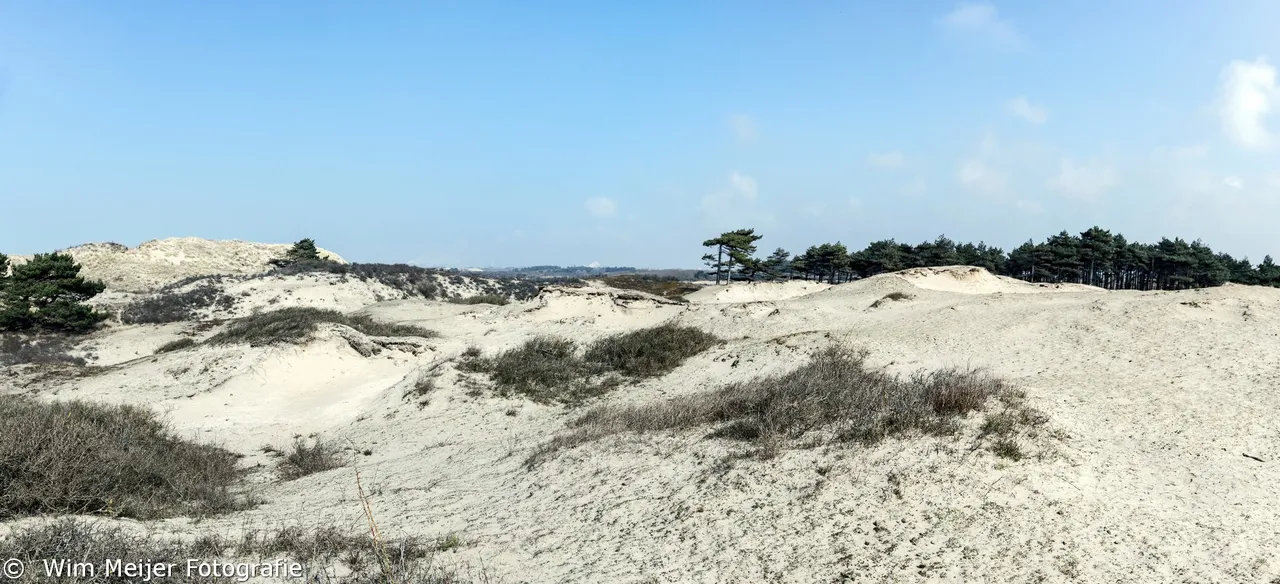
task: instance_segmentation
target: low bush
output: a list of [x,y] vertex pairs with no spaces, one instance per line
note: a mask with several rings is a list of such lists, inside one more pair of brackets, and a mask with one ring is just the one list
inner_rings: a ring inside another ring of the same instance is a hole
[[194,320],[199,310],[215,306],[225,310],[233,307],[236,301],[234,297],[223,294],[216,285],[206,284],[183,292],[171,291],[161,291],[152,296],[129,304],[121,310],[120,319],[123,324],[161,324]]
[[874,443],[886,437],[905,433],[947,434],[956,430],[955,418],[982,408],[990,397],[1003,398],[1013,393],[1004,382],[975,370],[949,369],[902,378],[868,367],[864,353],[837,346],[821,350],[806,364],[786,373],[764,377],[655,404],[624,406],[608,405],[596,407],[571,424],[573,430],[541,446],[529,460],[531,466],[561,450],[611,434],[711,427],[713,437],[740,440],[759,446],[759,453],[770,454],[816,430],[831,441]]
[[606,337],[590,345],[583,356],[586,361],[631,377],[641,378],[661,376],[673,370],[686,360],[718,344],[720,339],[699,329],[667,323],[661,325]]
[[672,300],[683,302],[686,295],[702,288],[698,285],[669,277],[663,277],[644,275],[620,275],[600,278],[600,281],[613,288],[634,290],[648,293]]
[[189,348],[196,346],[196,341],[189,337],[183,337],[160,345],[155,351],[156,354],[171,352]]
[[73,346],[70,338],[60,335],[32,335],[0,333],[0,366],[5,366],[26,364],[83,366],[87,362],[83,358],[70,354]]
[[343,324],[371,336],[432,338],[439,333],[415,326],[381,322],[366,315],[349,315],[333,310],[304,307],[291,307],[252,315],[235,320],[224,330],[209,338],[207,342],[215,344],[247,343],[252,346],[263,346],[277,344],[299,344],[311,339],[317,325],[321,323]]
[[520,394],[540,402],[580,403],[589,398],[605,393],[627,379],[636,380],[664,375],[685,361],[718,343],[718,338],[694,328],[666,324],[609,336],[589,344],[583,352],[573,340],[547,336],[534,337],[520,346],[487,358],[481,357],[478,348],[468,348],[459,366],[463,371],[488,373],[501,395]]
[[248,503],[233,490],[242,477],[236,455],[221,448],[180,439],[149,410],[132,406],[93,404],[79,401],[46,403],[16,396],[0,396],[0,518],[47,513],[99,513],[144,519],[178,515],[207,515],[243,509]]
[[480,295],[457,298],[451,298],[447,300],[449,303],[472,305],[478,304],[505,305],[509,302],[507,298],[503,296],[492,294],[482,294]]

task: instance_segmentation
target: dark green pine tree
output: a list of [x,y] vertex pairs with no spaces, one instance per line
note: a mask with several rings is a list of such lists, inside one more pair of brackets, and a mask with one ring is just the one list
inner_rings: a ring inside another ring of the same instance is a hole
[[95,311],[83,303],[104,290],[106,286],[100,282],[86,280],[79,275],[80,268],[68,254],[37,254],[27,263],[13,267],[12,272],[0,285],[0,330],[24,330],[35,329],[65,332],[87,332],[106,319],[107,315]]

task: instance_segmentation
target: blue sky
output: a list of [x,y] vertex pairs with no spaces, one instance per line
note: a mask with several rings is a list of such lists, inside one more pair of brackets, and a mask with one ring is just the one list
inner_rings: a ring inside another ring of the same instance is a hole
[[1009,247],[1065,229],[1080,232],[1095,223],[1147,242],[1162,236],[1196,238],[1238,256],[1280,255],[1280,89],[1280,3],[1273,0],[1162,1],[846,2],[666,1],[632,2],[14,1],[0,1],[0,251],[28,254],[93,241],[139,242],[176,235],[284,243],[306,236],[352,260],[467,266],[593,263],[660,267],[697,266],[703,240],[729,228],[756,227],[765,251],[839,240],[854,246],[889,237],[914,243],[940,235]]

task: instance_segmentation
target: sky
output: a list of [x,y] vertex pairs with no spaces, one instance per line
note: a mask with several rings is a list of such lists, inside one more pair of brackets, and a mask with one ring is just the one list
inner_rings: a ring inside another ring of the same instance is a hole
[[1254,261],[1280,252],[1280,3],[1273,0],[1010,0],[998,2],[647,1],[429,2],[0,0],[0,251],[21,255],[105,240],[131,245],[176,235],[288,243],[307,236],[349,260],[441,266],[603,265],[647,267],[697,267],[705,240],[730,229],[756,228],[762,253],[838,241],[857,248],[880,238],[916,243],[941,236],[1005,247],[1098,225],[1144,242],[1181,236]]

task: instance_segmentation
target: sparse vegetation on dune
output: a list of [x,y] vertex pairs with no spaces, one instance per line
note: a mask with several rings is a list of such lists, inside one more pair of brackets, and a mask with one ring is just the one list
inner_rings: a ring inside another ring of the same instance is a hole
[[316,438],[309,442],[301,437],[297,437],[289,448],[282,451],[269,449],[280,457],[277,467],[277,472],[283,480],[293,480],[301,477],[342,467],[349,462],[342,449],[332,442]]
[[225,310],[234,306],[236,298],[224,294],[215,284],[207,283],[183,292],[171,290],[163,290],[149,297],[127,305],[121,310],[120,321],[125,324],[161,324],[194,320],[199,310],[216,306]]
[[600,281],[613,288],[634,290],[644,292],[672,300],[683,302],[685,295],[700,290],[700,286],[671,277],[664,277],[645,275],[620,275],[601,277]]
[[275,267],[268,275],[285,275],[315,273],[337,274],[366,281],[377,282],[399,291],[410,297],[420,297],[428,299],[446,299],[442,281],[451,283],[456,286],[470,283],[480,295],[496,296],[504,299],[527,300],[536,297],[540,291],[540,283],[529,280],[500,277],[467,277],[445,270],[426,268],[404,264],[359,263],[345,264],[333,262],[308,260],[291,263]]
[[72,339],[62,335],[32,335],[13,333],[0,333],[0,366],[27,364],[84,366],[86,361],[82,358],[71,354]]
[[151,535],[139,535],[119,528],[71,518],[56,521],[19,528],[7,537],[0,538],[0,557],[17,559],[34,568],[47,560],[98,562],[96,579],[89,580],[81,577],[45,577],[42,570],[28,569],[26,576],[12,581],[24,584],[37,582],[59,584],[130,584],[140,580],[123,575],[107,577],[100,562],[109,559],[145,558],[147,562],[172,563],[178,566],[165,581],[183,583],[208,582],[209,577],[189,577],[185,569],[188,559],[270,561],[281,557],[304,565],[307,582],[323,584],[462,584],[472,580],[440,564],[437,557],[465,542],[453,534],[432,538],[409,537],[375,541],[367,532],[326,527],[312,529],[290,526],[272,530],[250,530],[234,538],[217,535],[205,535],[191,540],[169,539]]
[[160,345],[155,351],[156,354],[171,352],[193,347],[197,345],[196,341],[192,338],[188,337],[183,337]]
[[506,297],[494,294],[482,294],[474,296],[458,298],[450,298],[447,302],[458,304],[474,305],[478,304],[505,305],[509,302]]
[[437,332],[410,325],[403,325],[378,321],[366,315],[349,315],[333,310],[304,307],[291,307],[252,315],[231,322],[224,330],[209,338],[206,342],[214,344],[246,343],[252,346],[261,346],[277,344],[298,344],[309,340],[320,322],[346,325],[365,334],[373,336],[430,338],[438,336]]
[[[561,450],[614,434],[709,428],[711,437],[738,440],[757,446],[757,453],[768,455],[816,436],[826,442],[854,442],[870,444],[891,436],[917,433],[941,435],[957,432],[956,418],[984,408],[992,398],[1008,405],[991,433],[1001,440],[1010,440],[1020,426],[1041,424],[1045,420],[1024,407],[1012,408],[1021,395],[998,379],[976,370],[949,369],[902,378],[867,366],[865,353],[834,345],[817,353],[808,363],[790,371],[658,403],[625,406],[599,405],[571,423],[572,430],[542,445],[527,461],[533,467]],[[1017,409],[1019,416],[1004,413]]]
[[55,513],[97,513],[136,518],[214,514],[246,508],[247,502],[233,491],[242,476],[235,454],[211,445],[194,443],[179,438],[149,410],[130,406],[99,405],[82,402],[45,403],[14,396],[0,396],[0,517]]
[[627,379],[636,380],[663,375],[681,364],[686,359],[696,355],[718,343],[720,339],[694,328],[665,323],[659,326],[606,337],[589,344],[583,349],[573,340],[547,336],[534,337],[517,347],[487,358],[477,349],[468,348],[459,367],[464,371],[488,374],[501,395],[521,394],[536,401],[576,404],[609,391]]
[[914,297],[913,295],[907,293],[895,291],[887,294],[874,302],[870,306],[870,308],[877,308],[890,302],[908,300]]

